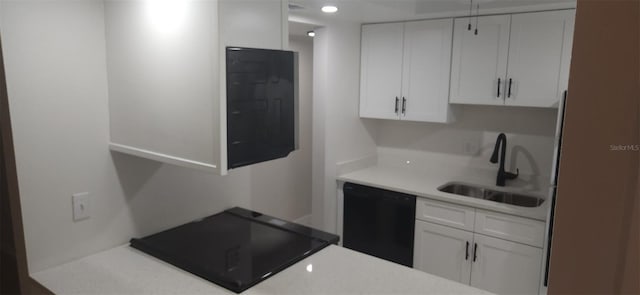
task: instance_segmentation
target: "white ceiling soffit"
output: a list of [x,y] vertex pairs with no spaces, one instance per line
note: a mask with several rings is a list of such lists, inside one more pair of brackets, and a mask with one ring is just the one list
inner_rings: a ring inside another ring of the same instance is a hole
[[[381,22],[443,17],[460,16],[469,15],[469,0],[289,0],[295,8],[289,10],[290,20],[309,23],[324,24],[336,21],[363,23]],[[474,6],[479,2],[481,14],[529,11],[553,9],[575,8],[577,0],[474,0]],[[323,14],[320,9],[325,5],[335,5],[340,9],[334,14]]]
[[315,30],[318,26],[316,25],[310,24],[291,21],[288,22],[289,34],[291,36],[302,36],[306,38],[311,38],[307,36],[307,32]]

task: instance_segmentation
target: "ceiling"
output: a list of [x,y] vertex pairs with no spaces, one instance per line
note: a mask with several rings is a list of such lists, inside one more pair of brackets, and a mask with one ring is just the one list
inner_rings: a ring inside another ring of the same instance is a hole
[[[425,18],[468,15],[469,11],[469,0],[290,0],[291,5],[301,7],[290,9],[290,20],[301,22],[319,24],[325,24],[336,21],[364,23],[407,20]],[[523,11],[564,8],[575,7],[576,0],[474,0],[474,5],[480,3],[480,13],[493,13]],[[325,14],[320,11],[321,7],[328,4],[337,6],[340,10],[334,14]]]

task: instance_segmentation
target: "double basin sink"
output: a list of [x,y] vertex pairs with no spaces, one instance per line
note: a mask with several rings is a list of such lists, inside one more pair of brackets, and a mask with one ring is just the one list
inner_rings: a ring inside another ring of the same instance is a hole
[[488,188],[477,186],[460,183],[448,183],[438,188],[439,191],[469,197],[502,203],[512,205],[524,207],[539,207],[545,200],[538,197],[516,193],[511,192],[499,191]]

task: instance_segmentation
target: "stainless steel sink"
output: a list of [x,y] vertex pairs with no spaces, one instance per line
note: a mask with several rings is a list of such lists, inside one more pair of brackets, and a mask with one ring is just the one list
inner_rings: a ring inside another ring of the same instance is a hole
[[545,201],[538,197],[509,192],[493,190],[493,189],[459,183],[448,183],[438,188],[439,191],[475,198],[481,199],[512,205],[524,207],[538,207]]

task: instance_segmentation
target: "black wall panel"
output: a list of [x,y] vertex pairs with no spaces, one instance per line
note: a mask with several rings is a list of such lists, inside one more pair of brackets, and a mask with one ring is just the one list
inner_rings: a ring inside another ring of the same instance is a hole
[[295,111],[295,107],[294,52],[287,51],[231,47],[226,48],[227,86],[227,133],[228,165],[230,169],[279,158],[285,157],[295,149]]

